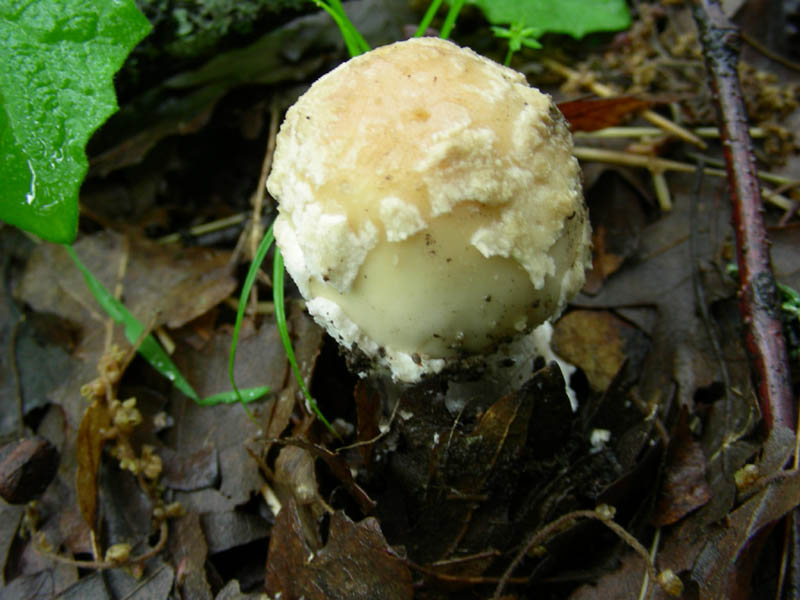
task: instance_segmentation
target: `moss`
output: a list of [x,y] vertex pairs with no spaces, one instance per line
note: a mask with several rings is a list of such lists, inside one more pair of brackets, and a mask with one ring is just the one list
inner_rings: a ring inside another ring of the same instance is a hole
[[137,46],[116,78],[117,90],[121,102],[159,83],[171,75],[197,67],[217,54],[234,48],[246,46],[264,33],[277,28],[300,15],[319,10],[308,0],[136,0],[137,5],[153,26],[153,32]]
[[257,24],[286,11],[294,12],[308,7],[309,3],[304,0],[138,0],[137,4],[155,28],[155,36],[163,41],[162,49],[166,54],[179,58],[197,57],[215,49],[223,39],[229,36],[245,36],[253,32]]

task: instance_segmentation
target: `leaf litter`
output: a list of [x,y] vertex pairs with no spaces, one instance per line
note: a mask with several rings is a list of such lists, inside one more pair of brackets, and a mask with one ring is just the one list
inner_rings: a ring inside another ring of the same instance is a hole
[[[706,178],[698,196],[693,174],[668,176],[672,211],[661,212],[650,178],[629,166],[585,166],[595,245],[595,270],[583,294],[555,327],[554,346],[579,369],[570,380],[581,402],[575,414],[569,408],[559,370],[540,364],[520,389],[501,394],[465,392],[469,388],[436,378],[401,394],[374,380],[354,381],[335,348],[295,301],[288,302],[290,327],[303,378],[344,441],[337,440],[310,418],[284,356],[276,328],[270,314],[249,312],[237,352],[236,378],[239,386],[269,385],[273,393],[251,405],[252,418],[237,405],[199,406],[164,382],[139,360],[125,362],[110,398],[122,400],[113,410],[102,393],[89,403],[80,389],[97,378],[102,357],[112,348],[130,349],[117,327],[111,330],[66,256],[56,247],[22,245],[6,227],[0,235],[9,251],[4,276],[14,295],[4,297],[0,342],[15,355],[26,428],[51,442],[61,456],[57,474],[35,505],[3,507],[0,547],[5,581],[2,598],[252,598],[263,592],[290,598],[466,598],[491,596],[512,560],[544,527],[570,512],[614,506],[614,520],[653,552],[660,579],[668,568],[700,599],[758,591],[759,557],[774,557],[776,522],[800,503],[796,470],[782,470],[794,449],[793,433],[777,429],[764,438],[744,352],[733,284],[725,272],[733,251],[723,182]],[[201,397],[226,390],[232,318],[227,302],[240,281],[230,249],[153,244],[118,214],[105,221],[117,226],[83,237],[76,248],[94,273],[149,329],[160,329],[175,346],[171,356]],[[563,526],[528,551],[508,578],[504,597],[630,598],[649,585],[653,598],[666,594],[646,578],[642,558],[599,522],[565,519]],[[615,125],[651,104],[636,94],[675,94],[688,114],[707,124],[706,99],[687,94],[687,81],[701,73],[690,43],[675,33],[687,28],[684,11],[642,3],[634,28],[577,70],[585,76],[634,82],[595,126]],[[123,182],[132,163],[170,191],[192,174],[188,166],[149,160],[167,145],[177,158],[188,150],[167,136],[176,132],[213,144],[217,119],[246,114],[254,102],[228,81],[204,105],[187,95],[139,138],[126,136],[122,118],[102,132],[113,141],[92,165]],[[791,222],[771,229],[774,269],[780,281],[798,288],[799,228]],[[330,58],[310,44],[263,86],[304,80]],[[175,79],[156,91],[163,95],[183,84],[208,93],[216,84],[209,75],[233,72],[223,55],[215,64]],[[109,423],[130,397],[128,445],[140,472],[125,466]],[[80,564],[113,562],[107,551],[128,549],[136,560],[99,572],[77,570]],[[652,39],[669,38],[686,63],[675,67]],[[18,428],[14,402],[6,402],[0,420],[6,433]],[[3,362],[0,381],[7,398],[14,398],[14,371]],[[597,104],[577,104],[585,130],[592,129]],[[162,198],[170,224],[186,210]],[[304,22],[276,33],[267,46],[308,25]],[[650,151],[671,152],[675,143],[649,143]],[[274,52],[260,66],[253,46],[252,69],[275,63]],[[203,117],[176,130],[181,114]],[[648,56],[665,77],[652,78]],[[261,279],[259,297],[268,297],[268,281]],[[230,215],[230,205],[207,212]],[[160,546],[162,523],[169,531]]]

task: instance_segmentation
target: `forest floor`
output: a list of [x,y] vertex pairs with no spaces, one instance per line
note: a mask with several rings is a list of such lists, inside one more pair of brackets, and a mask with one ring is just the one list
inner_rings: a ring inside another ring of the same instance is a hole
[[[521,388],[503,396],[458,397],[457,387],[439,377],[402,391],[351,374],[335,343],[307,316],[294,287],[287,288],[288,321],[300,371],[338,438],[309,413],[286,357],[273,313],[270,269],[263,269],[239,338],[235,370],[238,387],[270,386],[270,394],[246,406],[196,404],[148,365],[101,309],[62,247],[33,241],[10,227],[0,228],[4,289],[0,310],[0,429],[7,444],[0,455],[0,483],[21,464],[48,486],[35,501],[19,489],[20,503],[0,505],[0,600],[51,598],[227,600],[286,598],[664,598],[670,585],[688,598],[778,598],[795,598],[800,592],[800,528],[794,515],[800,499],[794,431],[765,425],[745,348],[732,265],[737,260],[729,200],[707,71],[691,12],[682,2],[634,2],[634,22],[629,31],[574,40],[545,37],[543,50],[519,52],[511,64],[561,104],[572,124],[594,233],[593,267],[583,291],[554,326],[553,349],[578,368],[571,378],[579,408],[571,410],[559,369],[543,364]],[[125,76],[120,110],[90,144],[91,171],[81,194],[81,233],[75,248],[84,263],[159,339],[201,399],[230,389],[228,360],[239,291],[259,239],[277,211],[263,190],[270,149],[283,112],[313,80],[345,58],[338,30],[322,12],[286,22],[248,46],[158,80]],[[800,127],[800,73],[747,43],[740,75],[766,200],[765,214],[775,276],[784,286],[800,290],[800,160],[795,143]],[[784,19],[769,18],[769,2],[745,1],[736,6],[735,20],[747,37],[780,52],[797,44],[798,3],[787,2]],[[403,1],[352,2],[352,20],[374,47],[401,38],[419,18]],[[452,37],[501,62],[506,50],[477,15],[467,13]],[[642,117],[650,109],[703,136],[701,144],[668,134]],[[800,320],[786,309],[784,315],[796,399]],[[599,83],[612,87],[612,98],[598,107],[589,100]]]

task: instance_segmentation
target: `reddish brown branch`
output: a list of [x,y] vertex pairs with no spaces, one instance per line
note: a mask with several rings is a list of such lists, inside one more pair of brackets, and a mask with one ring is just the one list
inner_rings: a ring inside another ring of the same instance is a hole
[[693,12],[701,37],[705,59],[717,108],[721,138],[726,165],[736,238],[739,279],[740,311],[745,327],[745,342],[766,427],[782,425],[794,429],[794,411],[791,394],[787,352],[780,319],[777,287],[771,268],[760,193],[745,110],[738,81],[737,68],[741,39],[737,28],[726,18],[717,0],[694,0]]

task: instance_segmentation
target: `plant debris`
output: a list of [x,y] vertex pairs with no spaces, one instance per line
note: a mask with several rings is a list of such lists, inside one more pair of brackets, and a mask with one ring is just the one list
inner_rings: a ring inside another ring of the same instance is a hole
[[[262,597],[411,599],[546,598],[795,597],[799,556],[800,457],[792,420],[767,420],[751,370],[735,280],[729,274],[736,255],[728,191],[717,161],[724,151],[690,3],[634,1],[631,29],[576,41],[546,34],[539,49],[515,52],[511,64],[557,97],[580,138],[584,185],[593,231],[593,269],[582,292],[553,327],[553,350],[573,366],[572,372],[539,359],[531,369],[508,365],[521,385],[443,373],[410,385],[352,374],[335,343],[310,319],[292,282],[286,284],[286,321],[302,378],[332,428],[319,425],[288,365],[273,313],[271,277],[260,271],[239,335],[235,369],[237,387],[269,386],[270,394],[249,404],[198,405],[153,370],[97,305],[63,248],[34,242],[8,227],[0,229],[4,290],[0,304],[0,437],[0,581],[4,600],[39,598],[252,600]],[[339,33],[325,13],[285,22],[189,71],[162,73],[150,64],[145,88],[126,74],[129,101],[93,140],[92,177],[84,184],[78,255],[102,283],[160,340],[185,378],[202,398],[229,390],[227,367],[239,288],[252,252],[252,234],[275,216],[272,199],[255,194],[282,111],[314,79],[345,58]],[[800,75],[747,47],[739,71],[761,193],[771,202],[763,212],[774,274],[789,308],[778,313],[789,346],[792,398],[799,392],[798,325],[789,290],[800,290],[800,160],[796,153]],[[347,2],[347,11],[372,44],[396,40],[420,18],[401,0]],[[761,25],[765,4],[744,1],[734,18],[745,34],[780,52],[789,28]],[[507,51],[477,13],[464,12],[452,37],[495,58]],[[223,222],[218,232],[196,226]],[[578,401],[573,411],[566,384]]]

